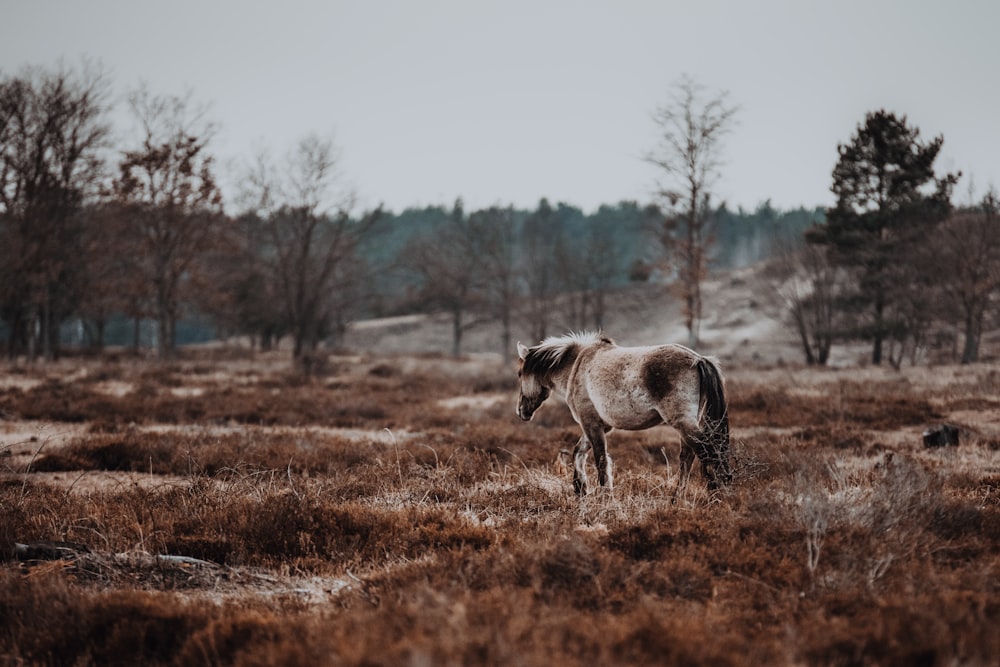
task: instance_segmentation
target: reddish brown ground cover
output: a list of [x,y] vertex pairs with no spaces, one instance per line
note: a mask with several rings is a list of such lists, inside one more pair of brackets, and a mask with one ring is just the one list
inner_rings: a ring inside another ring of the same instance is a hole
[[[668,429],[610,435],[617,488],[579,500],[572,495],[566,453],[579,435],[564,407],[548,404],[529,425],[513,416],[514,384],[511,369],[466,359],[332,357],[322,377],[298,378],[271,361],[189,359],[166,366],[121,360],[3,369],[0,393],[0,649],[4,664],[235,664],[239,665],[560,664],[993,664],[1000,659],[1000,414],[997,376],[988,367],[849,371],[737,368],[728,371],[736,482],[711,496],[697,478],[675,499],[678,437]],[[958,449],[924,450],[921,429],[945,419],[964,427]],[[61,560],[16,547],[64,542]]]

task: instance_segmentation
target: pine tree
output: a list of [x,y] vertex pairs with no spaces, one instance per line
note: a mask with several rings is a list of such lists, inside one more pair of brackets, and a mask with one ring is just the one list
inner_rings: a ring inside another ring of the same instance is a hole
[[908,126],[906,117],[881,110],[868,113],[849,144],[838,146],[839,159],[833,171],[832,191],[837,197],[836,206],[827,210],[826,222],[810,231],[807,240],[830,246],[832,261],[856,274],[857,290],[845,307],[858,317],[854,333],[873,342],[872,362],[879,365],[883,358],[883,344],[891,337],[907,335],[907,319],[902,313],[906,310],[903,297],[920,278],[917,268],[909,259],[916,243],[925,238],[931,229],[949,213],[951,190],[959,175],[948,174],[940,178],[935,175],[934,164],[943,143],[943,137],[937,137],[928,142],[921,142],[919,128]]

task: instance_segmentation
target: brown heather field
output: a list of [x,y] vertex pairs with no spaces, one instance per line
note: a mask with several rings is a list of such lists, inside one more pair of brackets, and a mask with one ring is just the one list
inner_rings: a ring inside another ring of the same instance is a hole
[[[305,380],[288,374],[285,358],[188,356],[169,366],[117,358],[0,369],[0,665],[457,665],[696,664],[725,665],[983,665],[1000,663],[1000,373],[989,366],[814,371],[787,366],[727,368],[737,479],[731,488],[710,496],[697,474],[683,497],[674,498],[679,440],[670,429],[611,434],[617,489],[578,500],[571,493],[567,454],[578,435],[565,407],[552,402],[528,425],[514,417],[513,368],[493,362],[426,357],[330,357],[321,376]],[[964,427],[958,448],[923,449],[921,430],[946,419]]]

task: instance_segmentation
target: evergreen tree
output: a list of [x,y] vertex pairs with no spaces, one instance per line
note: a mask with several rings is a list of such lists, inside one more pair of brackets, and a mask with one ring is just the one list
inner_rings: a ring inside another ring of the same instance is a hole
[[948,214],[951,191],[958,175],[935,176],[934,163],[944,141],[940,136],[928,142],[921,142],[919,128],[908,126],[906,118],[881,110],[867,114],[850,143],[838,146],[839,159],[833,171],[832,191],[837,197],[836,205],[827,210],[826,223],[813,228],[807,236],[809,241],[830,246],[832,262],[852,271],[856,276],[857,290],[845,307],[858,317],[855,334],[873,341],[872,362],[879,365],[883,358],[883,344],[894,337],[898,339],[912,333],[908,328],[913,320],[903,314],[907,312],[906,296],[920,277],[916,264],[910,261],[917,241],[924,239],[933,226]]

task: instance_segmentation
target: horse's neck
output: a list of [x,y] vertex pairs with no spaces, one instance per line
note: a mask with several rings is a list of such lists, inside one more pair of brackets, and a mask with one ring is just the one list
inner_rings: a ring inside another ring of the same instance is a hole
[[579,358],[580,349],[576,349],[560,368],[549,376],[552,384],[554,393],[565,400],[568,392],[569,379],[574,369]]
[[557,397],[564,400],[567,396],[568,380],[573,364],[571,364],[557,372],[550,375],[550,380],[552,384],[552,391]]

